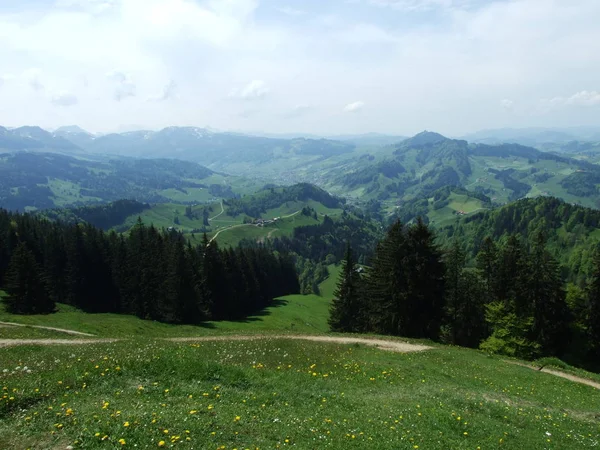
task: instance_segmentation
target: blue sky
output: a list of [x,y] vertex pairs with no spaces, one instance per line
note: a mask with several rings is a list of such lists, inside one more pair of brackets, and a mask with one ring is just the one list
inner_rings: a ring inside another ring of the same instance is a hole
[[171,125],[207,126],[225,130],[330,134],[376,132],[410,135],[426,128],[455,136],[482,128],[597,125],[600,120],[600,4],[598,0],[304,0],[22,0],[18,2],[0,1],[0,126],[35,124],[50,128],[73,123],[94,131],[112,131],[133,126],[154,129]]

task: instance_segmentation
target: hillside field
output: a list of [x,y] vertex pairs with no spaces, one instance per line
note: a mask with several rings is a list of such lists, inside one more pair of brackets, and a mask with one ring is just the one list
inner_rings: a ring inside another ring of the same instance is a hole
[[[514,364],[482,352],[422,342],[432,348],[414,353],[393,353],[360,343],[318,342],[292,338],[300,334],[323,335],[327,332],[328,306],[340,268],[330,267],[331,277],[320,285],[322,296],[286,296],[262,314],[239,322],[210,323],[196,327],[159,324],[130,317],[104,314],[88,315],[63,306],[60,313],[47,316],[13,316],[0,312],[0,320],[59,327],[121,340],[83,345],[90,337],[70,335],[58,331],[0,326],[0,339],[67,339],[81,341],[79,345],[31,345],[0,347],[0,448],[65,449],[169,448],[220,449],[322,448],[343,449],[597,449],[599,432],[600,390]],[[600,376],[579,371],[579,375],[600,381]],[[395,342],[406,342],[400,338],[387,338]],[[181,341],[166,338],[188,338]]]

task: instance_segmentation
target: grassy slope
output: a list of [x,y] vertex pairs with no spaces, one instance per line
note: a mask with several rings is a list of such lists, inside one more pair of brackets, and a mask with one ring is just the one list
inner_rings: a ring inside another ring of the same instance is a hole
[[[258,314],[241,321],[208,322],[200,326],[181,325],[177,326],[142,320],[132,316],[113,314],[85,314],[67,305],[59,305],[59,313],[48,315],[19,316],[8,314],[0,304],[0,321],[20,323],[30,325],[39,325],[73,330],[93,334],[100,337],[181,337],[213,334],[217,332],[232,333],[247,333],[273,331],[278,332],[285,331],[311,333],[325,333],[328,329],[327,323],[329,303],[334,292],[329,286],[337,281],[338,269],[330,265],[332,276],[321,284],[321,296],[311,295],[292,295],[276,300],[273,305]],[[27,338],[27,331],[31,332],[32,338],[43,337],[53,337],[70,338],[63,333],[57,334],[29,328],[25,329],[0,328],[0,338]]]
[[0,375],[5,394],[0,400],[0,448],[112,448],[159,448],[164,440],[164,448],[239,448],[432,449],[464,448],[545,449],[596,448],[600,427],[595,416],[600,409],[600,392],[592,388],[504,362],[473,351],[447,347],[416,354],[394,354],[361,346],[278,340],[188,343],[172,343],[149,340],[76,347],[22,347],[0,350],[0,366],[8,370]]
[[[42,317],[18,317],[22,320],[99,332],[104,335],[123,336],[135,331],[146,337],[139,340],[87,346],[24,347],[0,348],[0,448],[133,448],[180,448],[239,448],[432,449],[465,448],[543,449],[596,448],[600,427],[596,416],[600,408],[600,391],[543,373],[536,372],[472,350],[437,346],[431,351],[413,354],[395,354],[360,346],[281,340],[176,343],[154,340],[149,337],[263,330],[305,332],[325,331],[328,300],[317,296],[287,296],[287,302],[247,321],[215,324],[215,328],[179,327],[145,322],[125,316],[87,315],[73,311]],[[333,277],[320,285],[322,293],[329,298],[334,286]],[[17,320],[1,312],[0,320]],[[329,267],[334,277],[339,268]]]

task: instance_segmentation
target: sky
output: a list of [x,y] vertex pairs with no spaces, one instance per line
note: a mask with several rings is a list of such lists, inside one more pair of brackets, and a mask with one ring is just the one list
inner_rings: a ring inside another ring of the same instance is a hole
[[531,126],[562,127],[600,125],[600,0],[11,0],[0,0],[0,126],[38,125],[47,128],[76,124],[93,132],[162,128],[168,126],[199,126],[231,131],[335,135],[373,132],[408,135],[427,129],[455,136],[482,129]]

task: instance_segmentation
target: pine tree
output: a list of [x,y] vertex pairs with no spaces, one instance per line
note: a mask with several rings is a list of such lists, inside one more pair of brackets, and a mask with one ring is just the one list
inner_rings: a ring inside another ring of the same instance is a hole
[[330,317],[328,321],[331,331],[342,332],[354,332],[359,331],[359,325],[358,320],[360,301],[360,285],[361,281],[350,245],[347,245],[346,253],[342,265],[342,270],[341,274],[330,310]]
[[593,261],[593,270],[588,287],[588,310],[587,329],[590,351],[592,357],[596,362],[600,360],[600,248],[597,248],[594,254]]
[[41,270],[33,254],[27,247],[25,243],[21,243],[16,248],[11,258],[5,280],[5,288],[8,295],[4,300],[7,310],[14,314],[44,314],[53,312],[55,308],[54,302],[48,294],[46,284]]
[[570,316],[566,301],[566,295],[560,273],[558,262],[546,249],[545,235],[541,231],[537,236],[530,259],[528,274],[528,292],[527,296],[531,305],[533,319],[532,326],[532,339],[540,345],[542,352],[548,355],[559,356],[565,348],[565,344],[569,341],[569,328]]
[[489,236],[484,239],[479,252],[476,258],[477,264],[477,268],[480,272],[482,278],[485,285],[485,290],[488,302],[495,300],[495,294],[497,290],[498,254],[498,250],[494,241]]
[[371,266],[368,270],[365,282],[365,290],[362,303],[361,328],[366,330],[373,331],[383,334],[390,334],[401,335],[403,331],[403,319],[406,315],[406,277],[404,263],[406,242],[404,226],[401,221],[397,221],[390,228],[385,237],[378,245]]
[[419,217],[416,223],[410,227],[407,233],[407,246],[405,263],[407,276],[407,290],[406,297],[408,305],[407,312],[402,318],[403,322],[402,326],[403,336],[435,339],[439,337],[445,305],[444,292],[444,279],[445,269],[440,249],[435,243],[435,237],[433,232]]
[[461,314],[463,313],[462,309],[462,305],[464,298],[463,286],[462,281],[466,258],[466,255],[461,241],[455,238],[450,249],[447,253],[445,258],[446,272],[445,276],[446,282],[446,290],[445,294],[446,298],[446,311],[450,341],[454,344],[458,344],[458,335],[459,331],[462,326]]

